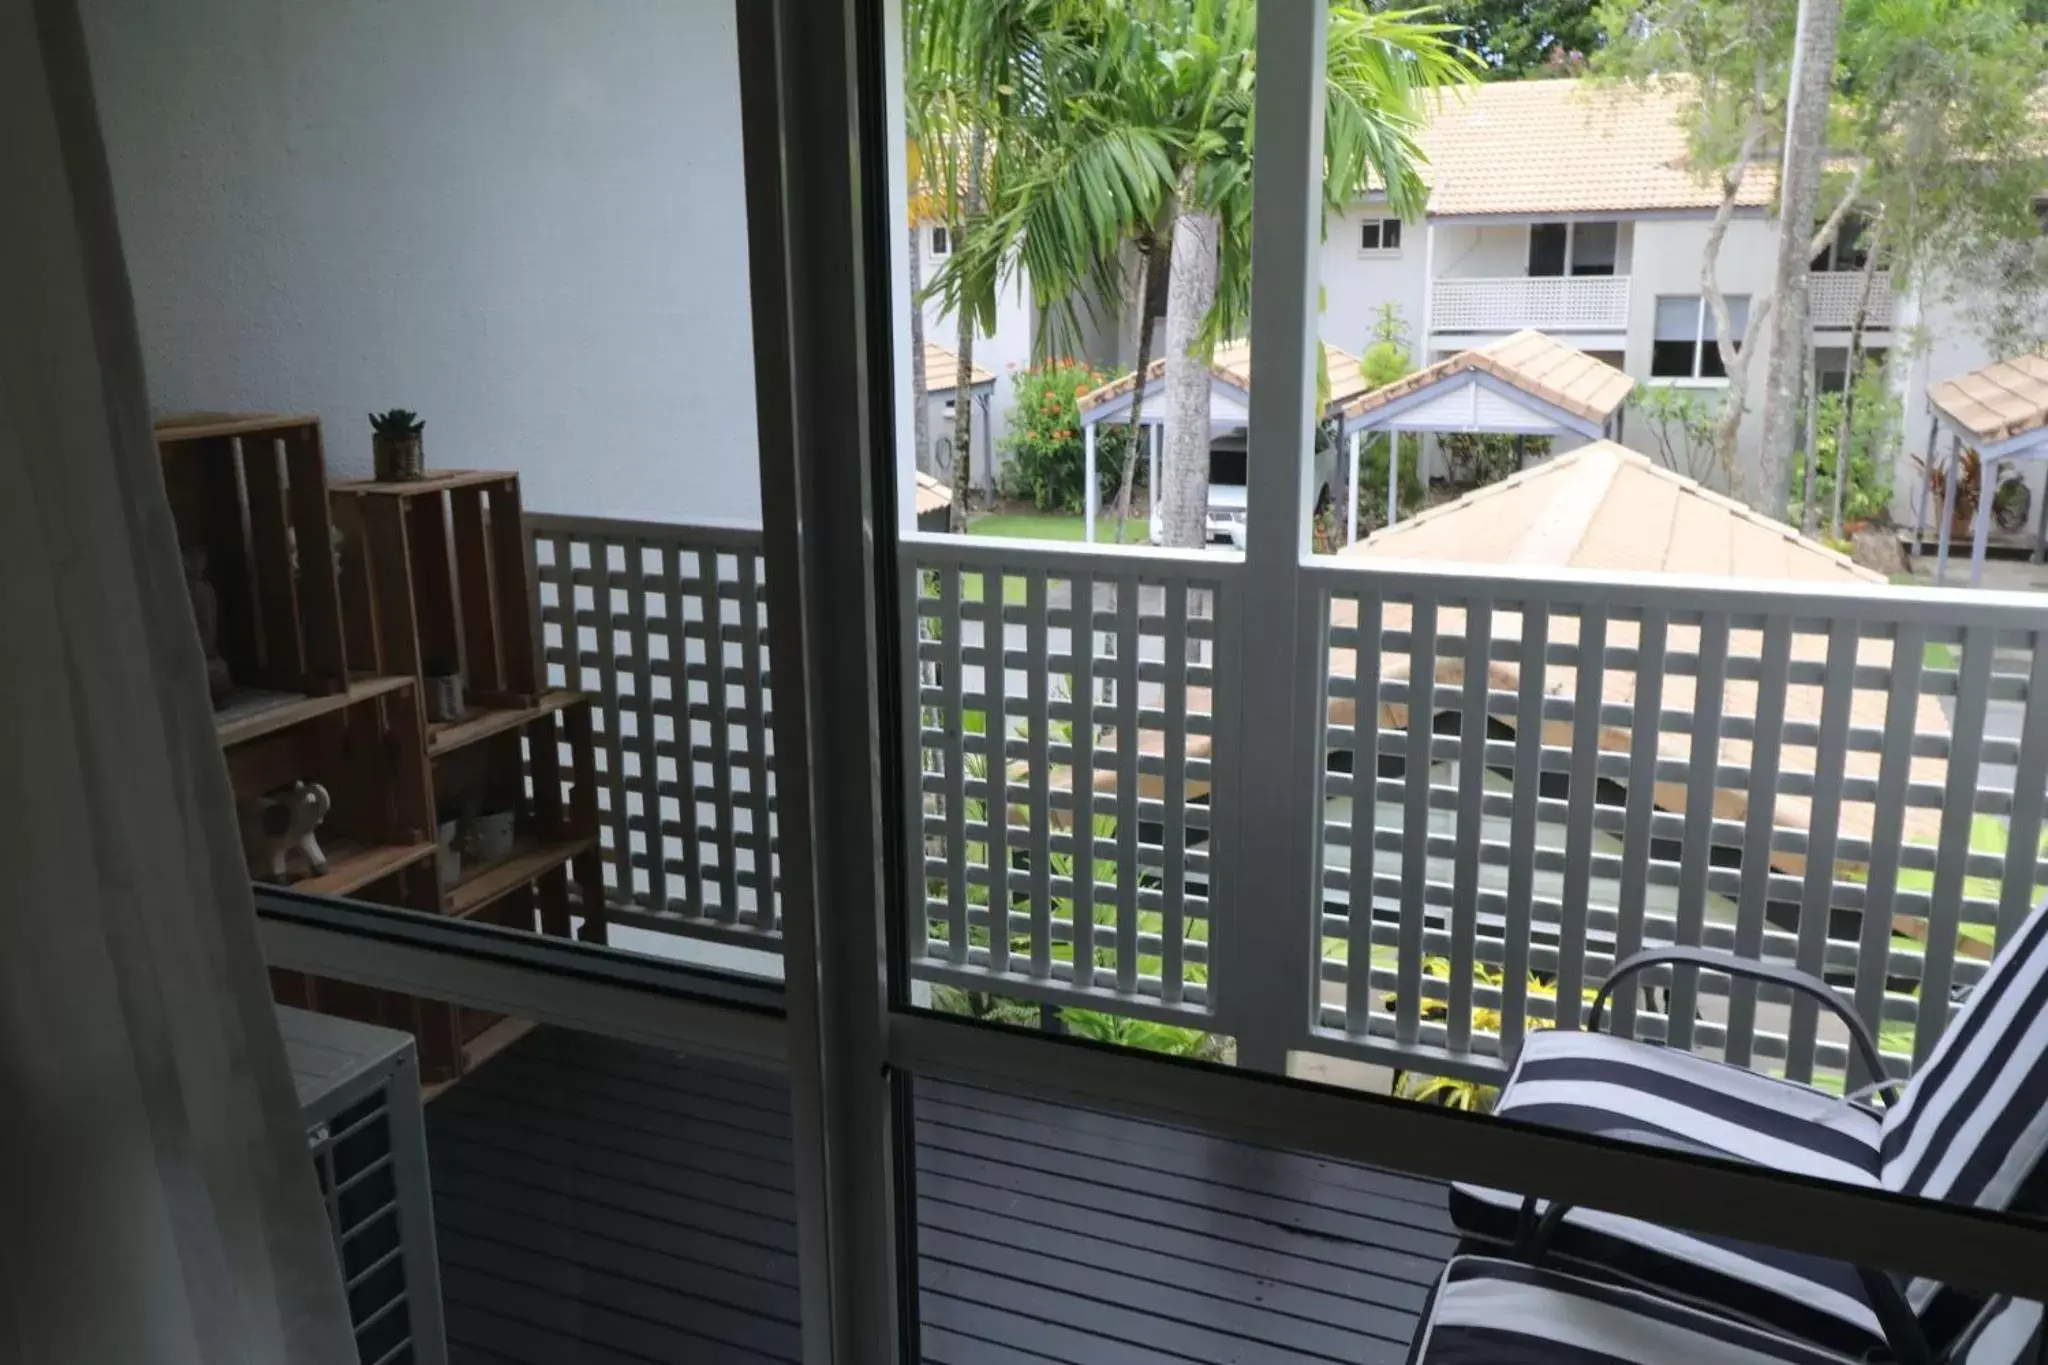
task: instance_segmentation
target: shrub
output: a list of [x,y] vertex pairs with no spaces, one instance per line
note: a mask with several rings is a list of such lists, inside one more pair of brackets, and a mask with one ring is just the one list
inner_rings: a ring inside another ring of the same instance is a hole
[[[1882,363],[1868,363],[1857,378],[1850,436],[1849,481],[1845,489],[1842,514],[1845,523],[1887,519],[1892,501],[1891,467],[1902,418],[1902,404],[1886,383]],[[1843,405],[1842,393],[1821,395],[1817,420],[1815,498],[1821,524],[1825,525],[1832,512],[1837,461],[1836,445]],[[1803,514],[1805,495],[1805,463],[1803,457],[1793,464],[1788,519],[1798,524]]]
[[[1447,467],[1448,481],[1456,488],[1477,488],[1496,482],[1519,471],[1514,436],[1501,434],[1449,433],[1441,437]],[[1551,439],[1546,437],[1528,437],[1525,442],[1526,457],[1533,461],[1548,455],[1551,448]]]
[[[1044,360],[1014,375],[1015,405],[1010,417],[1010,430],[1004,439],[1006,492],[1046,511],[1080,511],[1084,505],[1085,444],[1077,404],[1079,396],[1107,381],[1105,373],[1067,357]],[[1123,424],[1100,427],[1097,440],[1098,480],[1105,506],[1119,487],[1128,432]]]

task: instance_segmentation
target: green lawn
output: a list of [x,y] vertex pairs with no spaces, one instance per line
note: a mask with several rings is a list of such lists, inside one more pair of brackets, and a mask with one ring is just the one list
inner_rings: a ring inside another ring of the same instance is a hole
[[[1085,539],[1085,517],[1076,514],[1032,513],[997,513],[981,516],[969,523],[968,535],[1054,540],[1079,542]],[[1149,520],[1135,517],[1126,523],[1125,544],[1143,544],[1149,531]],[[1098,537],[1106,543],[1114,533],[1114,518],[1111,514],[1098,517]]]
[[1954,653],[1948,645],[1938,642],[1930,642],[1925,646],[1923,667],[1930,669],[1953,670],[1957,667],[1957,661]]

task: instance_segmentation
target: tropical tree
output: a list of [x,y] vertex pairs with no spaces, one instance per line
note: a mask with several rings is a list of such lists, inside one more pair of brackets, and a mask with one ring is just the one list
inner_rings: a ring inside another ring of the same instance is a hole
[[[1241,332],[1249,314],[1253,107],[1256,75],[1255,0],[1154,0],[1151,24],[1165,91],[1163,109],[1175,148],[1165,348],[1165,436],[1155,518],[1166,544],[1199,548],[1205,542],[1208,477],[1210,363],[1217,339]],[[1450,42],[1451,26],[1417,17],[1422,11],[1373,11],[1357,0],[1335,0],[1328,15],[1323,198],[1326,211],[1342,211],[1376,183],[1403,218],[1420,213],[1424,193],[1415,138],[1424,117],[1423,92],[1472,80],[1477,62]]]
[[[971,232],[932,285],[945,299],[992,313],[996,287],[1009,271],[1023,271],[1048,326],[1076,326],[1081,312],[1124,295],[1123,246],[1139,243],[1141,300],[1163,256],[1168,273],[1165,358],[1167,408],[1161,482],[1153,497],[1167,544],[1202,544],[1207,495],[1209,361],[1218,339],[1243,330],[1250,294],[1250,168],[1256,37],[1254,0],[924,0],[931,13],[945,16],[925,30],[925,42],[958,54],[950,59],[1005,115],[988,159],[985,230]],[[1450,44],[1448,27],[1405,12],[1369,10],[1361,0],[1337,0],[1330,13],[1324,202],[1340,210],[1376,181],[1400,213],[1419,211],[1422,194],[1415,141],[1421,91],[1470,79],[1477,63]],[[1140,349],[1149,353],[1148,317],[1140,317]]]

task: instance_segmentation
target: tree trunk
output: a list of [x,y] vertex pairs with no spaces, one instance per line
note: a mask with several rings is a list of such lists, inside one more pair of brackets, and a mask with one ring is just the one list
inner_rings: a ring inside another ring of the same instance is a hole
[[[952,498],[949,515],[949,529],[956,533],[965,533],[971,476],[972,394],[974,311],[964,294],[957,307],[958,338],[956,370],[953,393],[952,467],[951,478]],[[980,211],[984,138],[978,128],[971,138],[967,193],[956,235],[962,236],[971,231]],[[962,246],[957,239],[952,246],[956,253]]]
[[1811,537],[1817,532],[1819,512],[1817,490],[1818,466],[1818,411],[1820,398],[1817,373],[1810,367],[1803,377],[1805,384],[1805,410],[1801,523],[1802,534]]
[[958,533],[967,530],[967,504],[971,478],[972,398],[971,378],[973,361],[974,329],[972,310],[963,303],[958,314],[957,368],[953,396],[953,416],[951,446],[952,469],[951,476],[952,500],[949,515],[949,530]]
[[1746,409],[1749,361],[1754,353],[1753,340],[1763,325],[1775,296],[1753,303],[1740,343],[1733,336],[1732,316],[1718,281],[1718,259],[1747,170],[1764,133],[1763,107],[1766,66],[1761,56],[1756,61],[1750,111],[1742,143],[1731,165],[1723,172],[1720,199],[1704,245],[1701,269],[1702,296],[1714,315],[1717,347],[1729,385],[1712,425],[1714,450],[1725,490],[1731,497],[1742,495],[1737,465],[1737,438]]
[[927,394],[922,303],[921,227],[913,218],[909,231],[908,270],[911,302],[909,328],[911,356],[911,393],[914,454],[914,467],[940,477],[944,472],[936,468],[930,443],[929,399]]
[[1219,267],[1220,221],[1215,213],[1193,207],[1194,177],[1192,167],[1182,173],[1172,228],[1166,320],[1164,400],[1166,404],[1161,479],[1162,544],[1198,550],[1206,545],[1206,514],[1209,483],[1211,352],[1202,335],[1215,298]]
[[1800,0],[1801,24],[1787,117],[1779,190],[1779,224],[1774,291],[1776,311],[1766,383],[1756,506],[1767,515],[1783,520],[1788,494],[1787,463],[1800,419],[1801,375],[1808,363],[1805,344],[1810,313],[1808,286],[1812,239],[1825,151],[1825,134],[1843,0]]
[[[1130,511],[1135,470],[1144,458],[1145,445],[1141,421],[1146,372],[1151,362],[1155,328],[1150,306],[1150,297],[1155,245],[1141,243],[1137,298],[1140,318],[1136,354],[1137,387],[1134,391],[1116,509],[1114,543],[1122,544]],[[1152,513],[1155,518],[1159,515],[1159,489],[1149,490],[1154,503]]]
[[1855,390],[1862,358],[1865,325],[1877,267],[1877,236],[1874,232],[1866,245],[1866,260],[1856,309],[1853,315],[1841,416],[1837,428],[1834,482],[1831,515],[1831,534],[1838,542],[1843,536],[1843,513],[1845,502],[1845,488],[1853,468],[1852,427],[1855,405]]

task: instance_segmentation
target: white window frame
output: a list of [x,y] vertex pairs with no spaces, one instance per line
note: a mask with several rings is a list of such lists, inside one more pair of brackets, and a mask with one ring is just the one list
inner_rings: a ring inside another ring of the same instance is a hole
[[[1403,219],[1389,214],[1373,213],[1362,219],[1359,224],[1359,236],[1356,254],[1363,259],[1398,259],[1402,254],[1406,234]],[[1396,245],[1389,247],[1384,245],[1369,247],[1364,245],[1364,232],[1367,227],[1376,227],[1380,241],[1384,244],[1387,227],[1390,223],[1394,225],[1398,240]]]
[[[1716,388],[1727,387],[1731,381],[1725,376],[1704,376],[1701,372],[1706,346],[1709,342],[1705,325],[1710,310],[1705,295],[1657,295],[1653,301],[1651,320],[1651,373],[1647,382],[1657,386]],[[1682,376],[1661,376],[1654,374],[1655,348],[1660,342],[1656,334],[1656,306],[1667,300],[1691,298],[1696,305],[1692,363],[1690,373]],[[1724,295],[1732,314],[1734,304],[1739,300],[1744,308],[1743,333],[1747,332],[1749,295]]]

